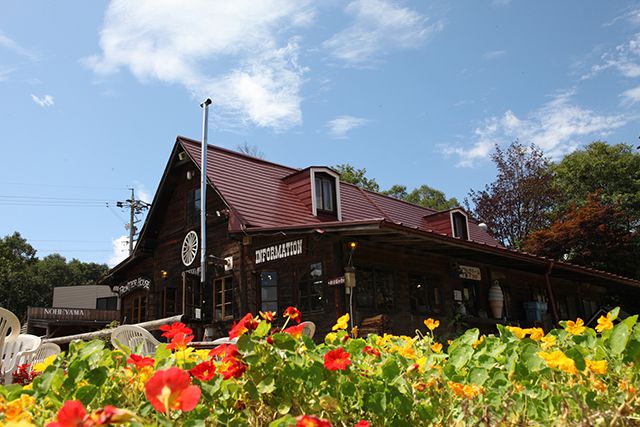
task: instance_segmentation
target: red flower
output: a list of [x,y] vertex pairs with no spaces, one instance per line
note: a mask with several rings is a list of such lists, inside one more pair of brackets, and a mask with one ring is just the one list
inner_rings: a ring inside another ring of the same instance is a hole
[[301,320],[301,314],[300,312],[297,308],[290,306],[284,311],[283,316],[287,317],[291,320],[295,321],[299,324]]
[[187,335],[181,332],[177,332],[170,341],[172,342],[167,345],[167,349],[174,350],[172,349],[180,350],[184,350],[187,346],[193,339],[193,335]]
[[304,415],[297,417],[297,422],[295,427],[332,427],[331,423],[327,420],[318,418],[318,417],[310,415]]
[[365,420],[361,420],[357,424],[356,423],[354,427],[370,427],[370,423],[369,422]]
[[246,370],[246,366],[243,362],[238,359],[234,357],[227,356],[223,359],[218,367],[218,372],[222,375],[224,380],[227,380],[231,378],[239,378]]
[[365,346],[362,351],[364,353],[372,356],[379,357],[381,356],[380,351],[370,346]]
[[95,412],[90,418],[93,422],[99,425],[119,424],[127,422],[132,421],[135,417],[133,413],[127,410],[118,408],[110,405],[107,405],[102,409]]
[[211,361],[206,361],[197,365],[189,371],[191,375],[202,381],[210,381],[214,377],[215,373],[215,364]]
[[192,329],[188,327],[182,322],[176,322],[171,325],[164,325],[160,326],[160,330],[165,332],[161,335],[171,340],[176,334],[181,333],[185,335],[189,335],[193,333]]
[[304,324],[300,324],[298,325],[289,327],[283,330],[282,332],[287,333],[291,335],[296,338],[300,338],[302,334],[304,329],[305,329],[305,325]]
[[235,344],[223,344],[213,349],[209,353],[209,357],[216,357],[221,359],[228,357],[232,357],[236,358],[240,356],[240,354]]
[[69,401],[66,401],[57,414],[57,421],[46,424],[46,427],[82,427],[89,426],[93,423],[87,419],[86,411],[82,403],[76,400]]
[[155,359],[148,357],[144,357],[140,355],[135,354],[131,354],[127,361],[128,364],[134,364],[137,369],[139,369],[143,368],[147,366],[153,367],[155,363]]
[[346,370],[352,363],[350,359],[350,354],[345,351],[342,347],[340,347],[325,354],[324,359],[324,364],[325,368],[332,371],[337,370]]
[[229,338],[233,339],[240,336],[253,330],[257,327],[257,321],[253,317],[252,313],[247,313],[238,323],[234,324],[232,328],[229,332]]
[[145,393],[147,398],[154,408],[160,412],[167,413],[172,410],[179,410],[186,412],[193,410],[196,406],[200,398],[201,394],[200,388],[191,384],[189,373],[176,367],[172,367],[165,370],[156,371],[152,377],[147,382],[145,386]]

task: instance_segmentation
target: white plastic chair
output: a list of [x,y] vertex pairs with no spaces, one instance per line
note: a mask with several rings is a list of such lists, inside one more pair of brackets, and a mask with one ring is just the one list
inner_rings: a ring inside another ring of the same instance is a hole
[[61,348],[57,344],[53,343],[42,343],[38,349],[33,353],[30,363],[29,372],[31,372],[35,364],[42,362],[49,357],[53,355],[57,355],[61,353]]
[[139,326],[133,325],[123,325],[116,328],[111,334],[111,342],[114,347],[128,354],[137,351],[140,346],[140,355],[147,356],[155,354],[156,347],[161,344],[158,340],[153,337],[147,330]]
[[[10,311],[4,308],[0,308],[0,354],[4,354],[5,343],[12,341],[16,339],[20,333],[20,323],[17,317]],[[5,371],[4,367],[2,363],[0,363],[0,373],[3,373]]]
[[20,364],[31,363],[33,356],[40,346],[41,344],[41,339],[35,335],[27,334],[19,334],[15,340],[7,341],[5,343],[2,356],[3,378],[5,384],[12,383],[13,373]]

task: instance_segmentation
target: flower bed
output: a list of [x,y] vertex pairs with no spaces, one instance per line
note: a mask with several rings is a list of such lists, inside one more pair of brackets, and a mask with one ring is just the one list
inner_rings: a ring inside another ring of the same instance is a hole
[[[262,426],[345,426],[488,425],[640,425],[640,401],[639,392],[640,329],[635,315],[615,324],[618,309],[600,318],[596,330],[584,326],[580,318],[546,334],[538,328],[499,327],[499,336],[482,336],[473,328],[449,343],[439,343],[434,335],[439,322],[427,318],[424,331],[413,337],[388,335],[357,338],[354,331],[347,331],[348,317],[344,315],[319,346],[301,333],[299,311],[289,308],[284,331],[275,332],[271,324],[273,313],[263,313],[259,319],[247,314],[230,332],[239,338],[237,345],[224,345],[211,351],[188,348],[192,330],[178,323],[163,330],[172,343],[159,346],[153,358],[107,349],[103,341],[73,342],[67,354],[47,360],[31,384],[0,386],[0,421],[8,425],[90,426],[111,424],[169,426],[239,425]],[[23,384],[33,379],[23,375],[19,378]]]

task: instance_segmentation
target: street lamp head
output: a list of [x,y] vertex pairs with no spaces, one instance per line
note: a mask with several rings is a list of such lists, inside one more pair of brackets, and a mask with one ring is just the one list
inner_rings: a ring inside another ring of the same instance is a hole
[[209,106],[212,102],[213,101],[209,98],[208,98],[199,105],[204,108],[204,107]]

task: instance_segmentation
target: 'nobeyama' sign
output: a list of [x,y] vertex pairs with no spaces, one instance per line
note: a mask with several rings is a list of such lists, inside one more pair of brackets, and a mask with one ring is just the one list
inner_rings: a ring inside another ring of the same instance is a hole
[[282,259],[292,256],[302,254],[303,250],[303,239],[300,239],[292,241],[286,242],[260,249],[255,251],[255,264]]

